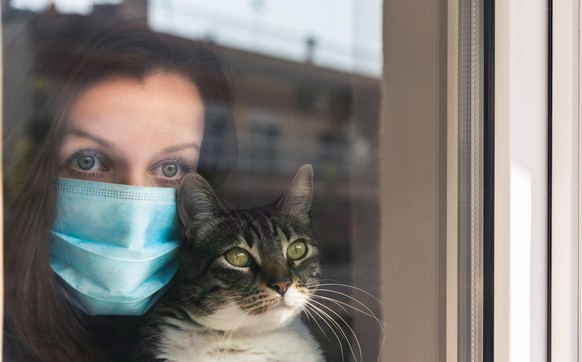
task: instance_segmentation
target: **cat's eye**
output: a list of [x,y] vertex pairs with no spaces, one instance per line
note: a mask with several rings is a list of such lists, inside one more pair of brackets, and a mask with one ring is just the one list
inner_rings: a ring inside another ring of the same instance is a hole
[[225,257],[228,262],[233,265],[239,267],[245,267],[250,265],[251,261],[251,257],[248,252],[241,248],[235,247],[226,252]]
[[305,242],[298,240],[292,243],[291,243],[287,249],[287,257],[292,260],[296,260],[300,259],[306,255],[307,249]]

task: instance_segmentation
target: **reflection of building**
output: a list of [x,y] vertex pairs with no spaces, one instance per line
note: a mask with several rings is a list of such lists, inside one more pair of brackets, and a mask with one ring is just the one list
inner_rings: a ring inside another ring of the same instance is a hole
[[[347,177],[349,170],[350,150],[348,146],[352,135],[352,76],[341,72],[320,68],[307,64],[296,63],[283,60],[230,49],[221,49],[217,47],[217,51],[230,61],[236,74],[234,78],[238,96],[237,125],[240,131],[241,153],[241,169],[250,168],[247,150],[257,146],[252,144],[260,132],[264,137],[279,138],[275,157],[278,165],[276,172],[285,174],[293,171],[299,162],[310,162],[319,173],[329,167],[335,167],[338,173]],[[361,78],[368,81],[368,86],[378,92],[375,80]]]
[[[379,80],[318,67],[309,62],[299,63],[219,46],[212,43],[205,44],[230,63],[237,97],[235,115],[239,145],[239,160],[236,168],[221,189],[221,195],[231,204],[241,207],[261,204],[272,201],[285,189],[295,171],[304,163],[312,163],[315,171],[315,198],[312,212],[315,232],[320,240],[324,264],[324,278],[360,286],[374,294],[378,294],[378,246],[377,153],[378,149],[377,134],[379,114]],[[95,7],[95,12],[121,17],[138,14],[144,17],[147,13],[145,0],[128,0],[120,6],[107,5]],[[28,15],[23,12],[4,12],[4,39],[9,38],[22,31]],[[377,350],[377,336],[373,335],[373,325],[371,333],[362,327],[360,340],[369,351]],[[4,65],[30,64],[30,50],[22,53],[23,59],[14,59],[16,52],[4,54],[12,59]],[[12,101],[5,110],[5,114],[24,114],[29,107]],[[27,77],[23,76],[9,80],[21,86]],[[21,68],[21,72],[7,72],[12,76],[27,72]],[[23,20],[18,27],[17,14]],[[30,48],[28,44],[22,44],[22,49]],[[10,153],[12,144],[5,144]],[[5,97],[12,96],[5,91]]]
[[[317,179],[339,186],[349,180],[357,150],[356,141],[367,144],[368,148],[359,154],[358,179],[374,181],[376,176],[375,154],[379,90],[377,80],[313,66],[221,47],[214,45],[207,45],[225,58],[231,64],[237,97],[236,115],[237,129],[240,145],[237,171],[243,173],[267,173],[273,176],[280,175],[287,179],[302,163],[313,163]],[[367,119],[362,118],[354,119],[354,83],[359,85],[358,91],[366,91],[369,105]]]

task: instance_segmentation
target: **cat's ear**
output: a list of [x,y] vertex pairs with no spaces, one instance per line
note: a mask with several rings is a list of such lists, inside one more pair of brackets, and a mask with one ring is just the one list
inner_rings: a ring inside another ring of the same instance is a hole
[[178,194],[177,205],[179,216],[182,224],[188,228],[213,224],[217,216],[225,210],[212,188],[208,183],[201,175],[194,173],[189,173],[183,177]]
[[284,194],[278,201],[275,207],[278,210],[291,215],[300,215],[309,216],[312,202],[313,192],[313,168],[309,163],[301,167],[297,172]]

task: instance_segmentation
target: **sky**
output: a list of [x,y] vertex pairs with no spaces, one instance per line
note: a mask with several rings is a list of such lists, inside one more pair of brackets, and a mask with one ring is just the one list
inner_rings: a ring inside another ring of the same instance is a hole
[[40,11],[46,8],[51,2],[55,4],[58,11],[65,13],[75,13],[86,14],[90,12],[94,3],[118,3],[122,0],[50,0],[10,0],[10,5],[16,8],[36,11]]
[[[314,63],[320,66],[371,76],[379,76],[382,68],[381,45],[381,14],[382,0],[179,0],[149,0],[149,20],[153,29],[191,38],[210,38],[219,44],[227,46],[301,62],[308,58],[308,38],[315,42],[311,58]],[[94,3],[119,3],[121,0],[53,0],[58,11],[68,13],[72,12],[86,14],[90,12]],[[12,0],[11,5],[18,8],[38,11],[44,9],[52,1],[48,0]]]

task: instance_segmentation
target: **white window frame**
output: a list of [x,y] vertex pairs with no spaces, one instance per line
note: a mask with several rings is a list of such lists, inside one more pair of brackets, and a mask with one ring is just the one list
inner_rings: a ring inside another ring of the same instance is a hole
[[[511,0],[507,1],[495,1],[495,202],[494,241],[495,254],[494,283],[494,361],[545,361],[547,348],[547,261],[547,196],[548,82],[548,2],[538,0]],[[567,361],[558,357],[557,361]]]
[[580,40],[580,0],[553,1],[552,28],[552,112],[551,116],[552,132],[551,253],[551,355],[552,361],[576,361],[582,358],[580,330],[582,326],[580,315],[581,299],[580,252],[579,244],[581,236],[581,185],[580,149],[582,137],[580,123],[581,86],[580,79]]

